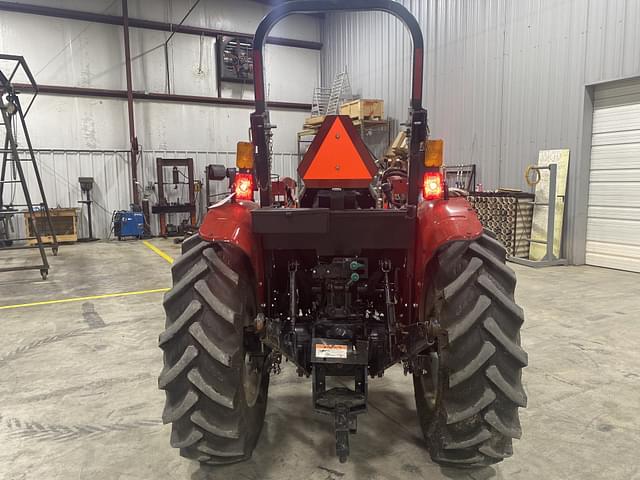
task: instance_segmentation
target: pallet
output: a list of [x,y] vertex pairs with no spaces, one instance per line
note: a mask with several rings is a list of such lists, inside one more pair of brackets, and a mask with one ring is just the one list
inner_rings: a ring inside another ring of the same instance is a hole
[[340,114],[349,116],[350,118],[363,120],[367,119],[378,120],[382,120],[384,117],[384,101],[379,99],[359,99],[345,103],[340,106]]
[[305,136],[309,136],[316,135],[318,130],[318,128],[309,128],[305,126],[305,130],[304,130],[297,132],[298,139]]
[[[74,208],[55,208],[49,210],[51,219],[58,243],[67,242],[76,242],[78,238],[77,222],[78,210]],[[34,218],[37,224],[41,237],[43,243],[53,243],[53,237],[49,230],[44,211],[41,210],[34,213]],[[25,230],[29,238],[34,236],[29,219],[29,214],[25,213],[24,217],[25,225]],[[33,245],[37,244],[37,239],[27,240],[27,245]]]
[[[326,116],[319,116],[317,117],[310,117],[306,119],[303,126],[304,130],[298,133],[299,136],[309,133],[317,133],[323,123]],[[352,122],[355,127],[360,127],[361,125],[368,126],[384,125],[388,123],[387,120],[373,119],[352,119]]]
[[317,116],[305,118],[304,127],[311,127],[309,128],[317,127],[319,128],[320,126],[324,121],[326,117],[327,116],[323,115],[321,116]]

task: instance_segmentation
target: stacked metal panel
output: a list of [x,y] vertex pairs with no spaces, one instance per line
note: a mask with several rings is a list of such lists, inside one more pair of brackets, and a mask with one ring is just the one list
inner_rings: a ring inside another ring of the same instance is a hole
[[512,256],[528,258],[533,212],[533,205],[534,195],[520,192],[482,192],[469,196],[469,200],[476,211],[480,220],[484,227],[494,232],[497,238],[506,248],[508,254]]

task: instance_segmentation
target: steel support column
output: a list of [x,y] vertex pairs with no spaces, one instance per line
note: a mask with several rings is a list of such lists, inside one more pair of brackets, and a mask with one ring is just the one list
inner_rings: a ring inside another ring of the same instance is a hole
[[133,203],[139,206],[139,193],[137,177],[137,163],[139,150],[138,141],[135,131],[135,123],[133,98],[132,75],[129,31],[128,0],[122,0],[122,6],[125,60],[127,93],[128,113],[128,120],[130,141],[131,153],[131,168],[133,195]]

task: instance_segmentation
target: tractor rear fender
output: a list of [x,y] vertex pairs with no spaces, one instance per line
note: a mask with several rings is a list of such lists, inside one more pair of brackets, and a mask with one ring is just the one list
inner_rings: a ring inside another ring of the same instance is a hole
[[465,198],[459,197],[447,200],[425,201],[418,206],[417,217],[417,229],[415,263],[416,286],[414,300],[417,305],[420,301],[423,287],[425,268],[438,250],[445,245],[451,242],[463,240],[473,240],[481,236],[483,232],[483,228],[474,210]]
[[261,244],[259,238],[252,232],[252,220],[251,211],[260,207],[256,203],[248,201],[228,202],[222,205],[209,209],[199,229],[199,234],[204,240],[231,243],[238,246],[247,256],[253,267],[257,282],[257,290],[260,304],[264,304],[264,277]]

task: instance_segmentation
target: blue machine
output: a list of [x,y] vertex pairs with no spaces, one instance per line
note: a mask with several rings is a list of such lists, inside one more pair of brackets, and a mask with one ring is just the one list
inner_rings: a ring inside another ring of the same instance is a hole
[[139,239],[143,237],[145,232],[145,221],[143,212],[129,211],[116,211],[113,215],[113,228],[114,234],[120,241],[124,238],[130,238],[134,237]]

